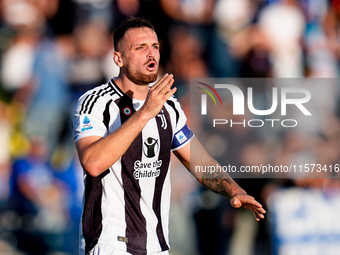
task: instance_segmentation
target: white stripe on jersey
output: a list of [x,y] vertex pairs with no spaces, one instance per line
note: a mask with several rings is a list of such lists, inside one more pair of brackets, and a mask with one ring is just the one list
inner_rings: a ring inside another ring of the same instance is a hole
[[121,162],[119,159],[114,165],[117,171],[113,171],[110,168],[110,173],[102,180],[103,186],[103,195],[101,203],[102,207],[103,221],[102,223],[103,227],[102,232],[100,237],[103,243],[110,243],[121,250],[126,251],[126,242],[118,242],[117,238],[112,238],[113,235],[114,237],[121,236],[125,236],[126,226],[124,204],[125,206],[124,195],[124,190],[120,187],[122,187],[121,171]]

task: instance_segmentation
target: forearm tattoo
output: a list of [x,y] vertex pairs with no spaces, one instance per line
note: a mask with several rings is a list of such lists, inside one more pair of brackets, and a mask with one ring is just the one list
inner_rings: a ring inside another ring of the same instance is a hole
[[227,175],[223,173],[215,173],[207,172],[203,174],[202,179],[202,185],[207,188],[215,192],[224,196],[230,197],[230,195],[226,189],[226,187],[223,183],[227,183],[228,186],[232,185],[232,181],[230,177]]

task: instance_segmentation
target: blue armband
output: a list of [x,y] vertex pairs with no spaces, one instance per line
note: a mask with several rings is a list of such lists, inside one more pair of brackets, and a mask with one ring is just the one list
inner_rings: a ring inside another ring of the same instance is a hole
[[175,133],[175,134],[173,138],[172,145],[171,149],[173,150],[177,149],[187,143],[194,135],[192,131],[191,131],[187,125],[184,125],[182,129]]

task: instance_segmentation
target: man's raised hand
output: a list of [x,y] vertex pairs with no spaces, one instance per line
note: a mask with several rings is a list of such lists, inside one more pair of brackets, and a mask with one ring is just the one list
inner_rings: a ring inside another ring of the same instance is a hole
[[145,111],[145,114],[147,114],[148,118],[152,118],[158,114],[162,108],[165,102],[176,92],[177,88],[171,88],[174,82],[173,75],[171,74],[166,74],[150,88],[147,95],[146,100],[141,110],[141,111]]

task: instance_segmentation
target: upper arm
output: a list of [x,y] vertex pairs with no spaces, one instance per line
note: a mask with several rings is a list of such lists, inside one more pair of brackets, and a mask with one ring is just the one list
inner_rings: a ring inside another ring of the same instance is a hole
[[80,162],[82,163],[84,155],[87,149],[93,144],[102,138],[101,136],[89,136],[81,138],[75,143],[76,147]]
[[104,122],[104,116],[103,112],[105,111],[105,102],[104,98],[99,98],[96,102],[96,107],[90,108],[92,109],[86,107],[88,102],[91,98],[92,94],[85,94],[78,102],[75,108],[73,116],[73,125],[74,138],[76,147],[80,162],[83,168],[87,171],[89,170],[88,160],[91,151],[90,148],[98,141],[102,138],[106,136],[108,132],[107,127]]
[[175,155],[188,170],[190,171],[190,142],[180,148],[172,152],[175,154]]

